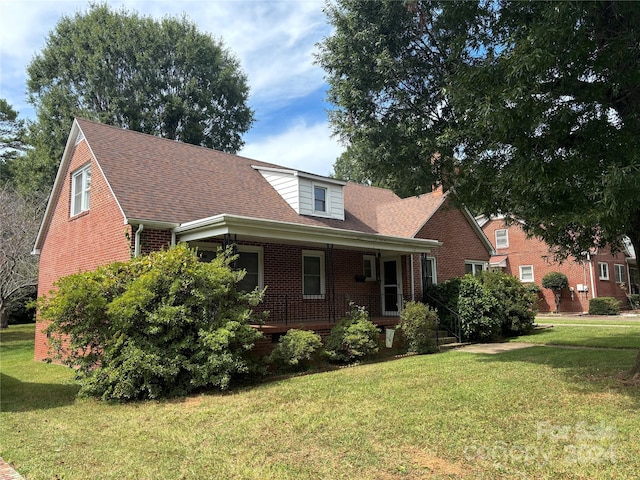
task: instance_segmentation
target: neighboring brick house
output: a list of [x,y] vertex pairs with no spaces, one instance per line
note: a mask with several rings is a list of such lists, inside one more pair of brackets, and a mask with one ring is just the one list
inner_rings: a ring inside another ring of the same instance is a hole
[[634,258],[628,250],[614,254],[607,248],[593,249],[584,261],[579,261],[574,258],[570,258],[561,263],[554,261],[553,254],[545,243],[535,238],[528,238],[521,227],[517,224],[507,226],[501,217],[488,219],[482,216],[478,221],[486,235],[493,244],[496,254],[491,260],[491,267],[501,269],[505,272],[517,277],[524,283],[536,283],[541,289],[539,308],[541,312],[555,311],[555,305],[553,292],[542,287],[542,279],[548,272],[557,271],[563,273],[568,277],[570,287],[561,292],[560,312],[587,312],[589,308],[589,299],[596,297],[611,296],[621,301],[623,306],[627,304],[626,293],[637,292],[638,276]]
[[[447,195],[440,192],[402,200],[389,190],[359,185],[84,120],[75,119],[35,245],[35,253],[40,254],[39,296],[49,292],[59,277],[162,248],[181,241],[196,247],[206,261],[220,246],[234,245],[239,256],[235,266],[247,270],[242,288],[268,287],[262,307],[270,311],[267,325],[262,327],[268,338],[301,324],[321,330],[346,313],[350,300],[366,307],[378,325],[395,323],[405,299],[421,299],[423,284],[464,274],[465,269],[486,268],[491,254],[491,245],[469,213],[448,207]],[[36,329],[35,359],[46,357],[47,341],[39,322]]]

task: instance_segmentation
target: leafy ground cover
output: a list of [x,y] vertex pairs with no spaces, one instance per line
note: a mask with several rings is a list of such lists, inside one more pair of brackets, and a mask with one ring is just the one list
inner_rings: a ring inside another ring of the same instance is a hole
[[450,478],[634,478],[640,451],[637,411],[640,406],[640,391],[621,380],[621,373],[631,365],[637,352],[630,350],[568,349],[539,346],[493,355],[472,354],[457,350],[435,355],[414,356],[311,375],[288,378],[222,394],[199,395],[173,401],[111,404],[88,399],[77,400],[71,372],[64,367],[35,363],[32,359],[33,326],[15,326],[0,334],[1,382],[0,455],[29,479],[68,479],[337,478],[385,479]]

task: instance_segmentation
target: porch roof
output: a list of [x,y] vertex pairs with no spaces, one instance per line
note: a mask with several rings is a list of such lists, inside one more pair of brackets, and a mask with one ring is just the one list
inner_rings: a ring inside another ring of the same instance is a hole
[[441,242],[433,240],[398,237],[352,230],[348,230],[322,226],[308,225],[227,214],[222,214],[182,224],[172,229],[179,241],[193,241],[222,236],[226,234],[239,235],[249,239],[276,241],[287,243],[299,243],[309,245],[324,245],[331,244],[338,247],[368,250],[391,251],[405,253],[427,253],[433,248],[441,246]]

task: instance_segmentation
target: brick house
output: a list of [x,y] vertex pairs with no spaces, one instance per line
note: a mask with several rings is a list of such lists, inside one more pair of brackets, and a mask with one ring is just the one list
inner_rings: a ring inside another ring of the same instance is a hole
[[633,254],[629,249],[613,254],[609,248],[594,249],[585,261],[579,261],[572,257],[561,263],[555,262],[548,246],[543,242],[535,238],[528,238],[518,224],[508,225],[499,217],[493,218],[479,217],[478,221],[486,235],[493,244],[496,254],[490,259],[491,268],[496,268],[519,278],[524,283],[535,283],[541,288],[539,308],[541,312],[555,311],[555,303],[553,293],[548,289],[542,288],[542,279],[548,272],[557,271],[565,274],[569,281],[569,288],[561,292],[560,312],[588,312],[590,298],[607,296],[614,297],[621,301],[623,306],[627,304],[626,293],[637,293],[638,285],[638,272]]
[[[219,246],[233,245],[239,256],[235,266],[247,270],[242,288],[268,287],[262,308],[271,311],[266,325],[262,326],[268,341],[290,328],[302,325],[322,331],[346,312],[350,301],[366,307],[377,325],[395,324],[404,300],[421,299],[422,286],[487,266],[493,247],[468,211],[450,208],[447,195],[441,191],[402,200],[389,190],[355,184],[84,120],[74,121],[34,249],[40,255],[39,296],[49,292],[57,278],[183,242],[197,248],[204,260],[214,255]],[[35,358],[40,360],[46,357],[47,341],[40,322],[36,329]]]

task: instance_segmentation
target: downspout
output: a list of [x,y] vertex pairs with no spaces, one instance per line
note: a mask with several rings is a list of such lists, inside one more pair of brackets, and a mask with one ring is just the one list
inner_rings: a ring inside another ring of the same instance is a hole
[[172,247],[176,245],[176,234],[173,230],[171,233],[171,245]]
[[594,279],[593,262],[591,256],[592,255],[588,255],[589,267],[590,272],[591,292],[591,298],[595,298],[596,294],[595,289],[595,283]]
[[140,242],[141,234],[144,228],[144,226],[142,223],[138,225],[138,229],[136,230],[134,244],[134,257],[138,257],[140,254]]

